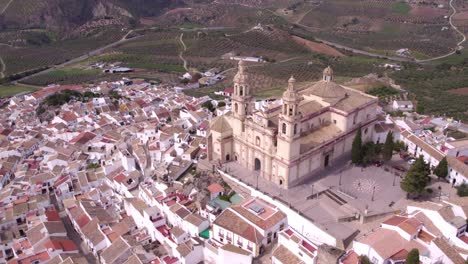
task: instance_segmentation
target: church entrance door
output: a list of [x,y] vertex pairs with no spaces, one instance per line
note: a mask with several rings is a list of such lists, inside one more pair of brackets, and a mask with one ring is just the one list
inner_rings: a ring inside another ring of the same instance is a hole
[[257,158],[255,158],[254,165],[254,169],[255,171],[259,171],[261,168],[261,163],[259,159]]

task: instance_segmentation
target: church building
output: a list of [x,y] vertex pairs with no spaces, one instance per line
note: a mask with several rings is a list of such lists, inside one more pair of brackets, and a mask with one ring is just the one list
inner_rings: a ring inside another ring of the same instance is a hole
[[266,104],[262,107],[256,108],[250,84],[251,80],[244,61],[240,61],[238,71],[234,78],[234,91],[232,95],[231,113],[215,118],[212,122],[208,142],[208,158],[219,163],[235,162],[264,178],[286,189],[302,183],[315,173],[333,164],[339,158],[351,151],[352,142],[359,127],[361,127],[363,142],[370,141],[372,137],[374,125],[377,117],[377,98],[353,89],[335,83],[333,77],[333,71],[329,66],[324,70],[322,79],[314,84],[299,91],[296,86],[296,81],[292,76],[289,80],[281,101]]

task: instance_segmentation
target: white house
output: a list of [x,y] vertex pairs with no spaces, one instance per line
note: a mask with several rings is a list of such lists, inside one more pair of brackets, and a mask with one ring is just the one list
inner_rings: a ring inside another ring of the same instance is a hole
[[261,249],[276,240],[278,236],[278,232],[282,231],[287,225],[287,219],[286,215],[276,207],[257,197],[251,197],[246,199],[241,203],[231,207],[222,212],[218,218],[214,221],[212,226],[213,234],[212,239],[219,244],[231,244],[248,251],[255,257],[259,255]]
[[451,156],[447,156],[448,168],[448,175],[447,179],[455,186],[457,186],[464,183],[468,183],[468,165],[463,162],[458,158],[456,158]]
[[410,112],[414,110],[414,106],[412,102],[410,101],[403,101],[395,100],[392,102],[392,106],[393,110],[398,111],[406,111]]
[[298,233],[293,231],[292,229],[288,229],[279,233],[278,246],[274,250],[272,256],[272,264],[302,263],[315,264],[317,259],[318,247]]
[[440,161],[446,155],[442,152],[431,145],[427,143],[415,135],[407,131],[401,131],[401,141],[405,143],[408,148],[408,152],[412,154],[413,156],[418,157],[422,155],[426,163],[427,163],[431,166],[437,166]]

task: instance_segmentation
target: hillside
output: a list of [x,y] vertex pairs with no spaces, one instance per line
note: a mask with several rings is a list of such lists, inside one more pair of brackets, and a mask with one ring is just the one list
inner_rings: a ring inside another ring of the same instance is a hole
[[183,0],[78,0],[13,0],[0,15],[0,29],[6,30],[43,29],[64,34],[93,21],[103,19],[116,19],[119,23],[126,24],[132,19],[147,16],[157,16],[171,8],[184,5]]

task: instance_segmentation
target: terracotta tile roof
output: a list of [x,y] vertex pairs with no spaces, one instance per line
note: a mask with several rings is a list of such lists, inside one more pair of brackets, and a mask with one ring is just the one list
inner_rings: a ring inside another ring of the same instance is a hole
[[239,254],[248,256],[251,255],[251,252],[244,250],[243,249],[230,244],[226,244],[221,247],[224,250],[232,252]]
[[465,264],[465,261],[460,255],[448,242],[441,238],[437,238],[432,241],[454,264]]
[[222,186],[217,183],[212,183],[214,184],[209,185],[207,188],[209,192],[213,194],[215,193],[219,193],[224,191],[225,190]]
[[408,218],[400,216],[394,216],[390,218],[383,222],[383,224],[394,226],[398,226],[401,223],[407,220]]
[[357,254],[352,250],[349,252],[348,252],[345,258],[341,260],[342,264],[359,264],[359,255]]
[[50,208],[45,211],[45,214],[47,218],[47,221],[62,221],[62,218],[61,220],[60,216],[55,208]]
[[[248,220],[260,228],[264,230],[268,230],[269,229],[283,220],[287,217],[282,211],[278,210],[273,206],[262,200],[258,198],[251,199],[244,199],[245,202],[238,205],[233,206],[229,208]],[[254,213],[249,209],[246,208],[242,205],[249,205],[252,203],[258,203],[264,205],[265,212],[261,214],[263,215],[258,215]]]
[[421,230],[418,235],[418,238],[427,243],[430,243],[435,237],[423,230]]
[[110,246],[103,250],[102,254],[101,252],[101,256],[105,261],[105,263],[113,263],[121,256],[131,249],[130,245],[121,237],[118,238],[118,239],[113,242]]
[[195,226],[200,226],[203,222],[207,221],[206,219],[199,215],[195,214],[191,213],[193,214],[189,214],[184,220],[194,225]]
[[78,249],[76,245],[72,240],[66,239],[49,239],[44,243],[44,247],[48,249],[50,248],[50,249],[68,251],[77,251]]
[[102,241],[106,239],[105,235],[102,232],[99,227],[99,222],[97,218],[93,219],[87,224],[83,227],[82,226],[81,230],[83,234],[93,245],[97,245],[98,244]]
[[413,217],[415,218],[423,224],[426,230],[427,230],[431,233],[436,236],[441,236],[442,234],[442,233],[434,224],[423,212],[419,212]]
[[220,214],[212,224],[217,225],[238,235],[256,244],[261,244],[263,237],[254,227],[240,217],[235,213],[228,208]]
[[412,218],[410,218],[398,225],[398,227],[410,235],[413,235],[417,233],[418,232],[418,228],[422,226],[422,223],[418,221],[419,220]]
[[389,258],[392,259],[394,262],[399,261],[405,261],[407,256],[409,252],[405,249],[404,249],[400,250],[400,251],[396,253],[392,256]]
[[280,244],[274,251],[272,256],[274,257],[282,263],[285,264],[305,264],[305,262],[303,261],[293,253],[284,246]]
[[70,143],[75,144],[84,145],[96,137],[96,136],[94,133],[85,131],[81,133],[70,141]]
[[408,241],[399,235],[396,231],[388,229],[383,228],[379,228],[373,232],[360,237],[355,241],[371,246],[382,258],[387,259],[404,249],[409,250],[416,248],[421,251],[425,249],[425,246],[418,242],[414,240]]

